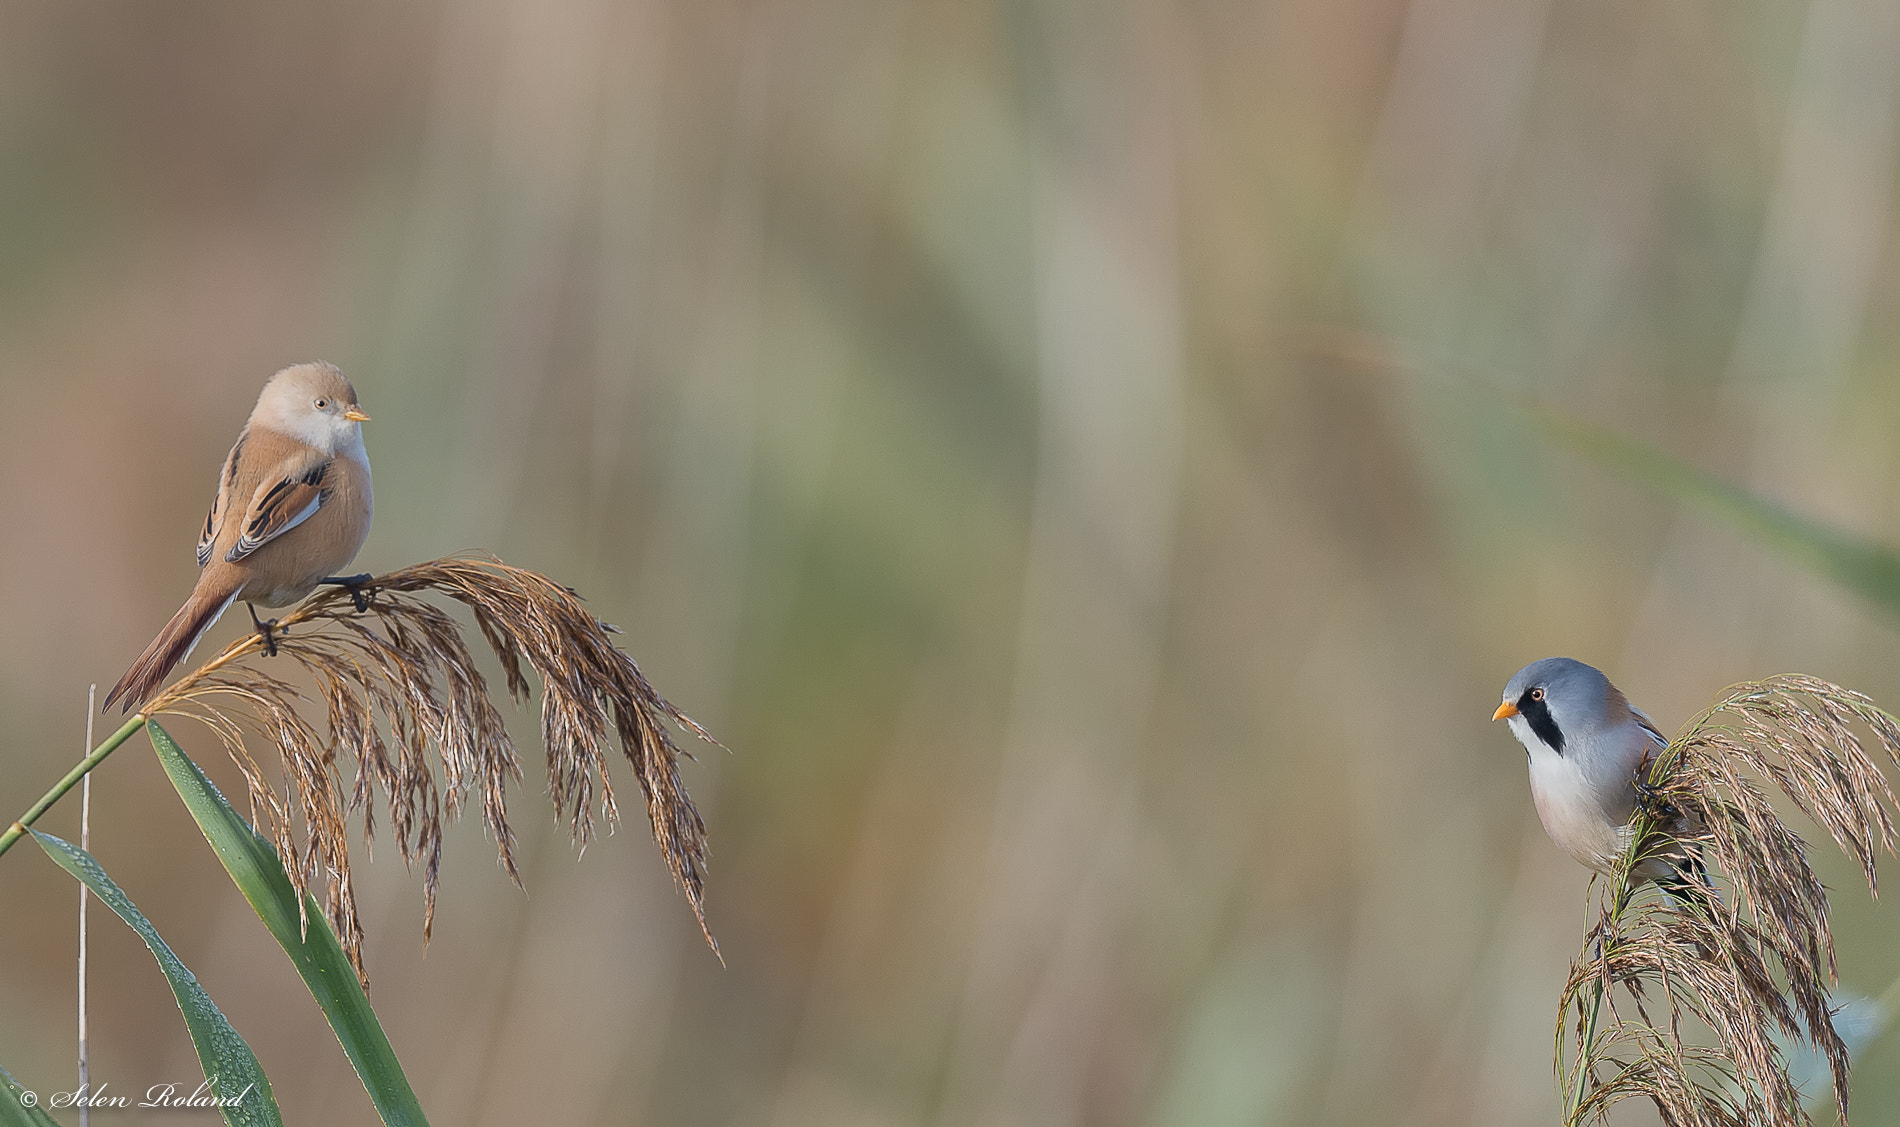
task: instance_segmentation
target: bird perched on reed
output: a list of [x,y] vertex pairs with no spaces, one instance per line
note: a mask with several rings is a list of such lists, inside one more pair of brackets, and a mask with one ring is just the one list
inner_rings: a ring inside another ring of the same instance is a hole
[[336,576],[358,552],[370,529],[373,507],[370,468],[359,424],[370,418],[359,406],[354,388],[337,368],[318,361],[284,368],[270,378],[222,467],[215,496],[196,546],[201,573],[191,594],[105,698],[105,709],[121,699],[126,710],[145,701],[233,601],[244,599],[269,649],[274,621],[258,621],[254,606],[279,607],[301,600],[323,582],[358,585],[369,576]]
[[[1504,719],[1527,752],[1532,796],[1543,826],[1553,842],[1581,864],[1607,876],[1628,845],[1645,767],[1669,742],[1652,721],[1596,668],[1570,658],[1554,657],[1530,663],[1511,678],[1492,719]],[[1632,881],[1653,880],[1677,901],[1698,898],[1709,883],[1701,861],[1692,847],[1667,843],[1632,868]],[[1673,833],[1690,833],[1688,824],[1674,824]]]

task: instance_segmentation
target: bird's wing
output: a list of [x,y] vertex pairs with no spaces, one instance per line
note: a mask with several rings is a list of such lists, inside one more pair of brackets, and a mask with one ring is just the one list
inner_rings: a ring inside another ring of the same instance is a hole
[[218,522],[220,501],[222,497],[222,489],[214,498],[196,546],[196,557],[198,565],[202,568],[208,564],[212,555]]
[[256,489],[242,518],[240,535],[224,557],[229,562],[240,561],[264,545],[305,521],[329,500],[332,492],[323,486],[332,464],[331,459],[316,457],[294,458],[280,468],[282,472],[267,475]]
[[237,486],[239,459],[249,433],[248,429],[239,436],[220,471],[219,482],[196,547],[196,559],[201,568],[205,567],[210,561],[227,505],[226,498]]
[[1668,737],[1663,734],[1648,715],[1633,705],[1629,705],[1630,711],[1633,717],[1639,725],[1647,734],[1658,749],[1666,747],[1669,742]]

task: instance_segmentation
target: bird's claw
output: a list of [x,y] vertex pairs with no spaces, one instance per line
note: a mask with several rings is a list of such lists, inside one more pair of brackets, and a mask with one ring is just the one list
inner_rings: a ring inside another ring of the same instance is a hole
[[257,616],[255,609],[247,603],[254,625],[255,631],[262,640],[266,655],[270,657],[278,656],[279,651],[274,635],[278,623],[277,619],[260,620]]
[[1650,771],[1654,758],[1653,753],[1645,751],[1636,771],[1633,783],[1639,803],[1645,809],[1662,816],[1673,816],[1676,811],[1672,804],[1663,797],[1665,787],[1650,781]]
[[1633,783],[1639,804],[1644,808],[1659,816],[1673,816],[1676,812],[1674,806],[1664,796],[1666,788],[1649,782],[1644,774],[1639,774]]
[[370,573],[361,573],[356,575],[329,577],[320,580],[320,583],[340,586],[346,589],[357,613],[364,613],[369,607],[369,596],[364,593],[363,588],[375,577]]

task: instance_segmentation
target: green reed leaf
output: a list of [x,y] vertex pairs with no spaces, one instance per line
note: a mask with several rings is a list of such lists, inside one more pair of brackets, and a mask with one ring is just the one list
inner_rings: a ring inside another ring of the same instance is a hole
[[274,850],[233,808],[206,776],[155,721],[146,726],[160,763],[234,882],[290,958],[323,1011],[383,1121],[393,1127],[426,1127],[427,1121],[396,1056],[338,940],[314,900],[306,897],[302,914],[297,895]]
[[1900,614],[1900,556],[1884,545],[1823,525],[1685,462],[1665,452],[1626,437],[1610,429],[1531,407],[1525,409],[1549,435],[1599,464],[1638,479],[1689,505],[1699,512],[1778,551],[1799,564],[1895,612]]
[[282,1119],[268,1079],[250,1047],[236,1031],[189,970],[140,911],[90,854],[59,838],[32,829],[33,838],[52,859],[90,889],[139,935],[153,954],[170,985],[187,1026],[213,1097],[235,1101],[217,1108],[231,1127],[281,1127]]
[[[37,1096],[29,1096],[28,1090],[3,1069],[0,1069],[0,1127],[60,1127],[56,1119],[37,1104]],[[33,1101],[29,1107],[28,1098]]]

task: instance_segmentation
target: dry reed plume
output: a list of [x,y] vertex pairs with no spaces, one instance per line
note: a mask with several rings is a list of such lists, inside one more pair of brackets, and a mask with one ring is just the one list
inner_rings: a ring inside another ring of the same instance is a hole
[[[272,841],[301,897],[319,872],[326,877],[324,911],[361,977],[361,934],[352,889],[346,818],[360,809],[366,845],[375,837],[374,790],[382,790],[393,835],[406,863],[424,867],[425,942],[432,926],[444,817],[454,820],[473,791],[505,871],[520,885],[506,806],[506,783],[522,774],[514,746],[454,615],[418,596],[432,591],[465,605],[502,668],[510,695],[519,702],[531,694],[525,667],[542,681],[541,727],[551,800],[579,847],[592,839],[595,795],[611,830],[620,814],[608,770],[608,744],[616,737],[642,788],[656,843],[715,952],[703,911],[704,826],[679,777],[680,751],[665,725],[669,719],[709,743],[716,740],[657,693],[611,635],[619,631],[594,617],[571,590],[545,576],[486,558],[453,557],[400,569],[365,583],[360,613],[349,591],[327,588],[284,615],[273,638],[280,658],[253,661],[266,651],[261,635],[248,634],[147,702],[144,715],[183,714],[202,720],[217,734],[247,779],[253,823]],[[277,746],[284,766],[282,796],[246,748],[247,727]],[[285,658],[310,674],[326,715],[321,729],[302,710],[310,698],[276,672]],[[356,777],[347,791],[341,774],[347,760],[354,760]]]
[[[1810,1041],[1829,1064],[1841,1124],[1848,1114],[1847,1051],[1833,1024],[1827,993],[1836,971],[1826,892],[1807,860],[1807,845],[1778,815],[1765,784],[1770,784],[1859,864],[1873,893],[1879,852],[1893,852],[1895,795],[1861,734],[1869,734],[1888,759],[1900,764],[1900,724],[1862,695],[1810,676],[1788,675],[1733,687],[1681,733],[1650,767],[1650,790],[1633,824],[1632,844],[1604,890],[1589,943],[1574,963],[1559,1006],[1556,1062],[1568,1125],[1603,1119],[1611,1105],[1628,1096],[1647,1097],[1670,1126],[1808,1124],[1777,1039]],[[1630,884],[1624,876],[1647,858],[1683,850],[1678,841],[1690,842],[1710,868],[1715,895],[1676,905]]]

